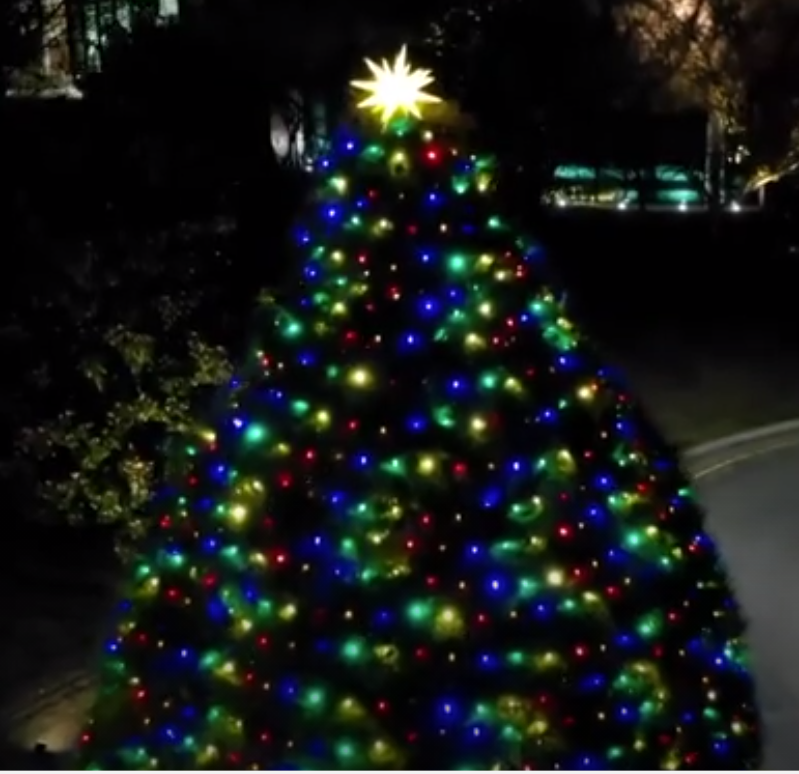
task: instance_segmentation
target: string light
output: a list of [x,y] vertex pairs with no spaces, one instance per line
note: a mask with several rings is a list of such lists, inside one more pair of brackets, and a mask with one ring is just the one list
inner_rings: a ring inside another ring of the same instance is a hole
[[303,269],[303,290],[275,311],[275,330],[266,331],[205,446],[188,449],[192,470],[177,490],[164,496],[157,535],[136,568],[117,634],[107,643],[100,697],[82,741],[81,763],[91,769],[756,769],[760,759],[760,734],[741,616],[696,503],[674,458],[622,387],[597,360],[550,290],[540,252],[522,242],[491,208],[488,160],[470,156],[420,122],[394,120],[377,136],[341,136],[319,166],[317,195],[296,238]]

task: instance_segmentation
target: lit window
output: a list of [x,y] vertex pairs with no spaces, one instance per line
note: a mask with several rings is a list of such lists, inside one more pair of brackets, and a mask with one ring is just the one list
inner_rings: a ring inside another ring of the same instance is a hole
[[179,0],[159,0],[159,16],[166,18],[171,18],[179,15]]

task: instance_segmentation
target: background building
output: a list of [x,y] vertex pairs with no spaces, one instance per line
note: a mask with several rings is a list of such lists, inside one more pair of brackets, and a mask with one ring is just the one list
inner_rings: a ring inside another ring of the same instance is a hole
[[34,52],[27,62],[14,63],[7,79],[10,93],[17,96],[58,97],[80,97],[79,84],[81,77],[100,68],[104,50],[116,34],[130,30],[136,19],[145,16],[167,21],[180,15],[180,0],[20,0],[19,24],[23,27],[21,34],[31,40],[30,50]]

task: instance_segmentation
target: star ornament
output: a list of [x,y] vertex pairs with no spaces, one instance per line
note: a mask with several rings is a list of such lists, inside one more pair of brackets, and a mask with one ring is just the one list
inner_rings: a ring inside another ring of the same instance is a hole
[[409,114],[421,119],[421,106],[442,102],[439,98],[423,90],[435,81],[428,69],[413,69],[407,60],[407,51],[404,45],[391,65],[384,59],[378,64],[366,58],[365,62],[373,77],[368,80],[357,80],[350,82],[354,88],[367,92],[368,96],[358,103],[359,108],[369,110],[380,115],[382,121],[385,126],[396,116]]

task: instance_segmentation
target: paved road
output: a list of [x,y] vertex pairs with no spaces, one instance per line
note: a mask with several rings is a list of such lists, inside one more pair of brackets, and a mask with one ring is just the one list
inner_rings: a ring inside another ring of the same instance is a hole
[[738,590],[739,598],[750,620],[750,638],[766,728],[766,770],[799,769],[799,605],[796,594],[799,589],[799,433],[776,440],[765,441],[695,461],[692,467],[697,473],[697,489],[709,512],[709,527],[719,542]]

